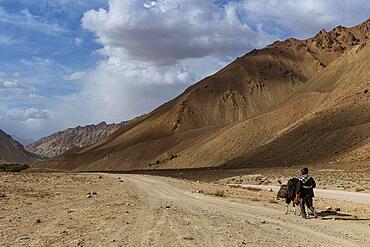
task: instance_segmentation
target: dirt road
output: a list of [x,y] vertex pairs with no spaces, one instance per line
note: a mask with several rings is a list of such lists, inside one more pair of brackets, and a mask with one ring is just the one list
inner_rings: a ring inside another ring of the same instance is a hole
[[123,175],[125,184],[130,184],[135,188],[135,192],[143,202],[141,211],[135,225],[137,236],[132,244],[136,246],[241,246],[322,246],[368,246],[368,240],[370,236],[370,228],[368,224],[362,224],[358,222],[340,221],[333,222],[311,219],[305,221],[295,216],[282,214],[282,210],[278,210],[258,203],[247,204],[222,198],[195,193],[182,189],[171,183],[167,183],[163,178],[137,175]]
[[[116,247],[131,246],[286,246],[367,246],[370,238],[370,220],[365,217],[370,209],[359,205],[355,210],[365,210],[361,217],[348,217],[344,220],[302,219],[291,214],[284,215],[284,205],[272,200],[275,193],[266,191],[255,191],[206,182],[197,182],[172,178],[141,175],[83,174],[0,174],[0,242],[0,246],[108,246]],[[221,197],[214,196],[216,190],[223,190],[226,194]]]

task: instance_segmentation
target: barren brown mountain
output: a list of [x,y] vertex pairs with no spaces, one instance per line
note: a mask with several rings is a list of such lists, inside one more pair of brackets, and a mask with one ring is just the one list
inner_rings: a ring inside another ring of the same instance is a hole
[[304,163],[363,160],[367,159],[365,152],[369,150],[370,106],[369,80],[370,76],[370,46],[365,43],[370,34],[370,20],[352,28],[338,27],[328,32],[322,30],[315,36],[306,40],[290,39],[276,42],[260,50],[254,50],[242,57],[237,59],[220,71],[190,87],[179,96],[148,114],[130,122],[111,135],[94,145],[68,153],[35,166],[74,170],[115,170],[223,166],[230,167],[294,165]]
[[37,155],[26,151],[22,145],[18,142],[13,139],[12,137],[0,129],[0,164],[5,163],[31,163],[39,160],[42,158]]
[[70,128],[53,134],[36,141],[26,146],[26,149],[31,152],[47,157],[51,158],[62,154],[67,151],[77,147],[78,148],[82,148],[95,143],[101,140],[111,134],[118,129],[124,125],[124,121],[118,124],[108,124],[105,122],[101,122],[100,124],[94,125],[79,126],[75,128]]

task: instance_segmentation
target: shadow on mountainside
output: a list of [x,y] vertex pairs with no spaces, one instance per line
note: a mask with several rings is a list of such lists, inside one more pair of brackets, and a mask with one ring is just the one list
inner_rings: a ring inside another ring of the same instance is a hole
[[225,163],[222,167],[229,168],[257,167],[270,166],[301,165],[320,162],[324,162],[359,147],[365,143],[370,136],[370,105],[357,105],[344,108],[339,108],[324,112],[316,113],[312,118],[307,120],[303,124],[293,127],[270,142],[241,157],[235,159]]

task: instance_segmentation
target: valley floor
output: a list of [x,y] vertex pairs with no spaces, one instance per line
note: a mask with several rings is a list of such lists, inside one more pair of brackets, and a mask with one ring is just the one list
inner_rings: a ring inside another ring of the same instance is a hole
[[320,212],[320,218],[304,220],[290,213],[285,215],[285,204],[275,199],[276,192],[227,185],[231,182],[236,183],[259,181],[268,181],[260,175],[249,175],[245,177],[224,178],[213,182],[195,181],[165,177],[131,174],[87,174],[51,173],[0,173],[0,246],[367,246],[370,238],[370,205],[320,197],[315,198],[315,203]]

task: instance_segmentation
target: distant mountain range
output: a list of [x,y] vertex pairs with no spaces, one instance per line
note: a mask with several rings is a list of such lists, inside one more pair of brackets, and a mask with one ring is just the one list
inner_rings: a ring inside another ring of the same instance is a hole
[[9,135],[4,132],[5,131],[0,130],[0,164],[5,163],[18,163],[22,164],[27,163],[31,163],[42,159],[42,157],[38,155],[29,152],[24,149],[23,145],[18,142],[15,140]]
[[214,167],[234,168],[264,166],[283,166],[315,164],[338,163],[350,165],[369,164],[370,138],[370,47],[368,39],[370,35],[370,19],[361,24],[350,28],[339,26],[330,31],[322,30],[315,36],[306,40],[288,39],[284,41],[278,41],[260,50],[254,50],[234,61],[221,70],[190,87],[177,97],[144,116],[138,118],[124,125],[115,132],[95,144],[82,148],[73,150],[53,159],[36,164],[35,167],[45,167],[57,169],[83,171],[96,170],[118,170],[168,168]]
[[32,139],[22,138],[22,137],[15,135],[11,135],[13,139],[19,142],[20,143],[25,146],[30,144],[34,142],[36,140]]
[[108,124],[105,122],[101,122],[101,123],[94,125],[79,126],[74,128],[70,128],[63,131],[61,131],[40,139],[26,146],[26,150],[30,152],[50,158],[60,155],[72,149],[77,148],[82,148],[95,143],[106,137],[114,132],[125,124],[125,121],[117,124]]

